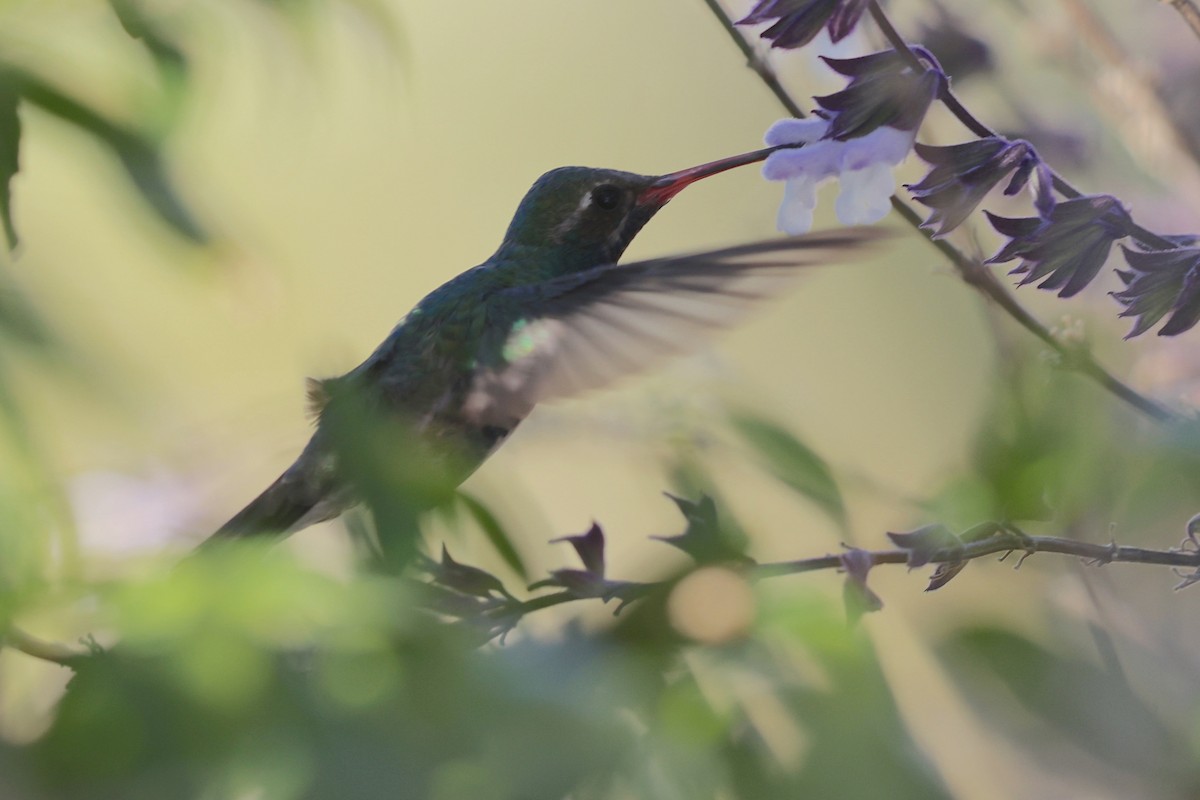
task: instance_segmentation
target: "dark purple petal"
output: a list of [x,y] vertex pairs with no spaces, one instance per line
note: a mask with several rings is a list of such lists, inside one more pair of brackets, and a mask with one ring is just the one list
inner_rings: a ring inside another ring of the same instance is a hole
[[[1122,248],[1130,270],[1117,272],[1125,284],[1124,289],[1111,295],[1126,308],[1119,316],[1135,318],[1135,325],[1125,338],[1138,336],[1148,330],[1170,312],[1170,317],[1158,335],[1176,335],[1193,327],[1200,318],[1200,248],[1185,247],[1172,250],[1158,251],[1144,251]],[[1185,240],[1189,237],[1165,237]]]
[[1011,240],[986,263],[1000,263],[1020,258],[1021,262],[1010,273],[1024,275],[1019,286],[1040,281],[1039,288],[1058,292],[1060,297],[1069,297],[1079,292],[1093,280],[1106,261],[1114,242],[1125,236],[1131,221],[1126,211],[1115,198],[1105,195],[1074,198],[1054,205],[1042,217],[1011,219],[987,213],[994,228]]
[[831,41],[836,43],[850,34],[861,18],[867,7],[867,0],[761,0],[737,25],[748,25],[777,20],[774,24],[762,33],[761,37],[772,41],[772,48],[793,49],[806,45],[824,28],[828,29]]
[[[930,55],[928,61],[931,65],[922,70],[914,70],[906,57],[892,49],[853,59],[822,58],[832,69],[852,79],[846,88],[833,94],[813,98],[824,111],[832,113],[827,138],[844,140],[862,137],[884,125],[911,132],[919,127],[931,103],[944,84],[945,78]],[[925,53],[918,49],[913,52]]]
[[[995,230],[1003,235],[1015,239],[1030,236],[1043,226],[1043,221],[1038,218],[1012,218],[1004,217],[985,211],[985,213]],[[988,264],[1010,260],[1012,256],[1008,258],[1001,258],[997,256],[988,260]],[[1010,246],[1019,243],[1010,242]]]
[[601,578],[605,576],[605,564],[604,551],[605,545],[604,536],[601,528],[597,523],[593,523],[589,530],[583,534],[556,538],[550,541],[555,542],[569,542],[576,551],[586,570]]
[[893,49],[874,52],[863,56],[844,59],[825,56],[820,57],[831,69],[846,77],[866,79],[893,71],[897,65],[905,63],[903,57]]
[[878,611],[884,606],[880,597],[867,586],[868,574],[874,563],[870,553],[857,548],[851,548],[841,555],[842,566],[846,573],[843,595],[849,622],[855,625],[864,612]]
[[833,13],[827,26],[831,41],[836,44],[850,34],[858,23],[866,10],[869,0],[844,0]]
[[1200,303],[1193,299],[1191,303],[1176,310],[1168,321],[1159,331],[1160,336],[1173,336],[1186,331],[1195,326],[1200,319]]
[[743,25],[756,24],[779,18],[796,11],[811,2],[811,0],[761,0],[751,11],[747,16],[740,20],[736,24]]
[[781,18],[761,34],[761,38],[772,40],[772,47],[784,49],[794,49],[802,47],[810,43],[826,24],[829,11],[814,4],[807,10]]
[[1019,140],[1013,142],[997,137],[990,137],[956,145],[941,147],[918,144],[914,146],[919,156],[934,166],[921,182],[907,186],[916,201],[935,209],[921,227],[936,228],[935,237],[943,236],[963,222],[993,188],[1009,173],[1016,170],[1007,191],[1022,187],[1035,166],[1037,157],[1028,143]]

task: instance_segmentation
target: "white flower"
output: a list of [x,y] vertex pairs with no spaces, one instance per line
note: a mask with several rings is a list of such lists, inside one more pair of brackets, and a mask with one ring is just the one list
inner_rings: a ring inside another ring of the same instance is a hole
[[880,127],[863,136],[843,141],[823,138],[828,130],[828,122],[819,118],[782,120],[772,125],[764,137],[768,145],[801,144],[805,146],[773,152],[764,162],[763,175],[769,180],[786,180],[783,200],[777,220],[778,229],[790,235],[798,235],[811,229],[818,185],[831,178],[838,178],[842,186],[835,211],[842,224],[872,224],[884,218],[890,209],[890,199],[896,187],[892,169],[902,162],[912,148],[916,131],[905,131],[886,126]]

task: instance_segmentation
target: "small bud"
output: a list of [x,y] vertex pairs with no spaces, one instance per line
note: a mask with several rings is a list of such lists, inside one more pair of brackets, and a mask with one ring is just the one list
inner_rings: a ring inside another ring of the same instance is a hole
[[867,586],[867,577],[874,563],[869,552],[856,548],[851,548],[841,555],[842,566],[846,574],[843,595],[848,619],[851,625],[855,625],[864,613],[878,611],[884,606],[881,598]]

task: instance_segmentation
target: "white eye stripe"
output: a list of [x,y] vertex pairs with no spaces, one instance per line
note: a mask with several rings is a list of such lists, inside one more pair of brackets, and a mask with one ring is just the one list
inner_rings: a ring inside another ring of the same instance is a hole
[[590,207],[592,203],[592,189],[584,193],[576,209],[565,219],[555,227],[551,234],[552,238],[558,240],[566,233],[576,227],[579,221]]

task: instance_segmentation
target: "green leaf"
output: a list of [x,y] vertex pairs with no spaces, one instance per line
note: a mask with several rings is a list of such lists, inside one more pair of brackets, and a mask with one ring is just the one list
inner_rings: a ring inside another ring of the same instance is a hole
[[180,234],[197,243],[207,243],[207,235],[188,209],[173,185],[156,143],[146,136],[114,122],[30,73],[9,69],[7,73],[0,73],[0,81],[10,80],[25,99],[52,114],[75,125],[109,148],[118,159],[136,188],[162,219]]
[[160,71],[171,81],[186,73],[187,65],[186,55],[167,37],[163,34],[158,24],[149,16],[145,14],[137,0],[109,0],[110,6],[128,35],[141,41],[154,59]]
[[649,537],[670,544],[686,553],[699,564],[730,562],[744,562],[748,560],[744,553],[745,538],[724,530],[718,520],[715,501],[704,493],[698,502],[668,494],[667,497],[675,503],[687,521],[687,527],[683,533],[673,536],[655,536]]
[[12,218],[11,199],[11,181],[19,168],[19,149],[21,130],[19,117],[17,112],[19,97],[16,88],[0,73],[0,221],[10,248],[16,247],[18,240]]
[[0,337],[4,338],[7,344],[16,344],[43,351],[55,349],[59,344],[39,312],[16,287],[8,285],[6,281],[0,280]]
[[[944,642],[941,653],[967,683],[967,695],[987,704],[989,717],[999,723],[1009,721],[1016,736],[1028,737],[1028,723],[1012,716],[1011,706],[1017,704],[1045,722],[1067,740],[1106,763],[1142,775],[1152,775],[1168,781],[1188,760],[1180,740],[1134,690],[1123,674],[1098,666],[1092,658],[1050,649],[1017,632],[1003,628],[983,625],[960,630]],[[997,697],[995,690],[998,681],[1010,690]]]
[[524,581],[528,581],[528,569],[504,527],[493,513],[479,499],[459,491],[458,497],[476,523],[480,526],[488,540],[507,565]]
[[822,458],[790,432],[775,423],[747,414],[735,414],[732,419],[734,426],[762,457],[771,473],[781,481],[816,504],[843,528],[846,524],[846,513],[840,491],[829,469]]

